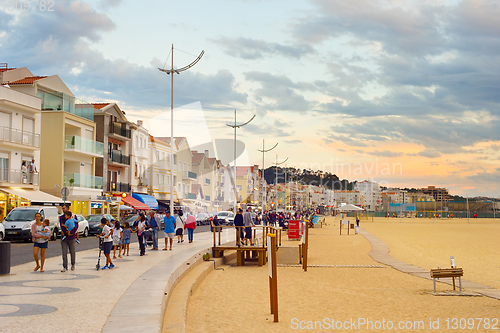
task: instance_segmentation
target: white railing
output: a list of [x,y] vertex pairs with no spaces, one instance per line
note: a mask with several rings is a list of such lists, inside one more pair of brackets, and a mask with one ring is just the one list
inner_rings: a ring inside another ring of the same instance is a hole
[[13,184],[22,184],[39,185],[39,173],[24,173],[19,169],[12,169],[0,168],[0,182],[3,182]]
[[12,128],[11,127],[1,126],[0,129],[0,142],[9,142],[35,147],[40,147],[40,135],[34,133]]

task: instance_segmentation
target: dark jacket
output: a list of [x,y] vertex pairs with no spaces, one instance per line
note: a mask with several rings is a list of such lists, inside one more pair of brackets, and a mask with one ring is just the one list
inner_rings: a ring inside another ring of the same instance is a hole
[[[67,236],[67,233],[68,229],[66,228],[65,223],[67,219],[66,218],[64,214],[60,216],[59,215],[59,219],[61,234]],[[78,230],[78,221],[75,215],[73,213],[72,219],[73,217],[76,221],[75,226],[72,230],[69,230],[70,232],[70,236],[68,236],[68,239],[74,239],[76,238],[76,234]]]
[[244,226],[243,219],[243,215],[241,214],[236,214],[236,215],[234,219],[234,225],[237,226]]

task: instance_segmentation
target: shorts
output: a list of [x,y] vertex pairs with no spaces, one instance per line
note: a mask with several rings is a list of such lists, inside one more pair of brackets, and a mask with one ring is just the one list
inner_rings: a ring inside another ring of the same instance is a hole
[[44,242],[40,243],[36,242],[34,243],[34,247],[42,248],[44,249],[48,248],[48,242]]
[[181,228],[177,228],[179,229],[176,229],[176,235],[178,236],[182,236],[183,234],[183,230],[185,229]]
[[110,254],[113,244],[113,242],[111,242],[107,241],[109,242],[104,242],[103,244],[103,248],[104,254]]
[[130,238],[124,238],[122,244],[130,244]]
[[168,238],[173,239],[175,235],[175,233],[165,233],[165,238]]
[[252,227],[245,227],[245,238],[248,239],[252,239]]

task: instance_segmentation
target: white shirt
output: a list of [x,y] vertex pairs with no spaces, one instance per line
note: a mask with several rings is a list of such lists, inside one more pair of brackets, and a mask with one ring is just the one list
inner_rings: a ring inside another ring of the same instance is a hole
[[106,224],[103,228],[104,243],[105,242],[112,242],[112,233],[113,235],[111,228],[107,225]]
[[179,229],[180,228],[184,229],[184,221],[183,217],[177,216],[176,217],[176,224],[175,229]]
[[113,237],[115,237],[115,236],[119,238],[121,237],[122,228],[118,228],[120,229],[113,229]]
[[137,229],[138,227],[138,232],[140,232],[142,234],[143,231],[144,233],[146,222],[144,221],[140,221],[138,224]]

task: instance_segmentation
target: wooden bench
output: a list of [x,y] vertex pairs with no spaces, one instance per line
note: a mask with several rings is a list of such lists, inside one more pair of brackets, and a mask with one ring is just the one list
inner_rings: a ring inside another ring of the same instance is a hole
[[449,268],[445,269],[431,269],[430,274],[431,278],[433,278],[434,288],[434,293],[436,293],[436,278],[452,278],[453,280],[453,290],[455,290],[455,278],[458,277],[459,279],[459,285],[460,291],[462,291],[461,282],[461,278],[463,275],[463,269],[461,268]]
[[[246,260],[257,259],[259,266],[263,266],[266,262],[267,249],[262,247],[252,246],[239,246],[241,247],[233,246],[218,246],[213,248],[213,258],[219,258],[223,256],[225,250],[233,251],[237,251],[237,266],[243,266]],[[245,255],[248,257],[245,259]]]

